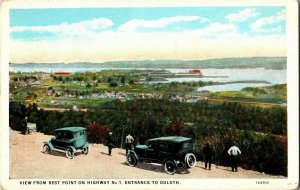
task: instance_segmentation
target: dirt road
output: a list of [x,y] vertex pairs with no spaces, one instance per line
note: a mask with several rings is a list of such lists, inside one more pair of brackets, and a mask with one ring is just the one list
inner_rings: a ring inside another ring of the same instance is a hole
[[20,179],[24,178],[31,179],[35,178],[48,179],[103,179],[107,178],[122,179],[171,179],[185,179],[208,178],[285,178],[280,176],[272,176],[257,172],[239,168],[239,172],[231,172],[230,168],[213,165],[211,170],[206,170],[203,168],[204,164],[203,162],[198,162],[195,168],[190,169],[187,173],[176,173],[173,175],[166,174],[160,165],[142,163],[138,163],[136,167],[131,167],[126,164],[125,150],[116,148],[113,151],[112,156],[107,156],[107,147],[101,144],[91,144],[89,154],[85,155],[78,152],[73,159],[66,158],[64,153],[56,152],[49,154],[44,154],[42,151],[43,141],[49,140],[52,137],[39,133],[35,133],[28,135],[23,135],[16,131],[10,130],[10,179]]

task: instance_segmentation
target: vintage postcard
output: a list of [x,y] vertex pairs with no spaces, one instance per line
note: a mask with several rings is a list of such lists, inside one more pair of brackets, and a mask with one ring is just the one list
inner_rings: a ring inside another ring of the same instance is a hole
[[298,14],[298,1],[238,1],[231,3],[224,1],[161,1],[157,2],[131,1],[2,1],[1,8],[1,124],[0,138],[1,144],[0,189],[184,189],[296,189],[299,184],[299,79]]

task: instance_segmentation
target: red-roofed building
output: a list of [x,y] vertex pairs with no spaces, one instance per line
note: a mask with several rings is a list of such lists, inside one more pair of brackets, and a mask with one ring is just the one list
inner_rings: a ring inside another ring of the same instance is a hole
[[191,72],[189,73],[200,74],[201,74],[201,70],[199,69],[194,69],[189,71]]
[[58,75],[69,75],[71,73],[69,72],[56,72],[53,74]]

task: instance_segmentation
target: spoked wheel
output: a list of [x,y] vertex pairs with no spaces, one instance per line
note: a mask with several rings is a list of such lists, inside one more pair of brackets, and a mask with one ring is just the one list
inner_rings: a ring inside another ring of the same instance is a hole
[[72,159],[74,156],[74,152],[71,148],[67,148],[65,153],[67,158],[68,158]]
[[168,174],[173,175],[176,171],[176,167],[174,162],[172,161],[166,161],[164,165],[165,172]]
[[50,153],[50,149],[49,145],[45,144],[43,147],[43,153],[51,154]]
[[190,153],[188,153],[185,157],[185,161],[186,165],[190,168],[195,167],[195,166],[197,162],[196,163],[196,158],[194,154]]
[[89,150],[88,151],[88,147],[84,147],[86,148],[83,148],[82,153],[86,155],[87,155]]
[[128,154],[130,155],[127,155],[127,163],[128,165],[134,167],[132,166],[136,166],[137,162],[137,161],[136,157],[132,154]]

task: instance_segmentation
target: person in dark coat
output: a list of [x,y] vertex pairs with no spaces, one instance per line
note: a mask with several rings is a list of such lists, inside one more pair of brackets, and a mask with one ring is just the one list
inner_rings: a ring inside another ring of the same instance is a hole
[[108,149],[108,155],[111,156],[113,145],[114,147],[114,144],[112,136],[112,132],[109,132],[109,135],[107,139]]
[[210,143],[211,142],[207,142],[203,150],[203,153],[205,157],[205,169],[207,169],[207,166],[210,171],[211,169],[211,165],[213,153],[213,149]]
[[28,122],[27,121],[28,117],[25,117],[22,121],[21,125],[22,127],[22,134],[24,134],[24,136],[27,132],[27,124]]
[[144,145],[145,143],[145,137],[143,133],[141,133],[139,137],[139,144]]

